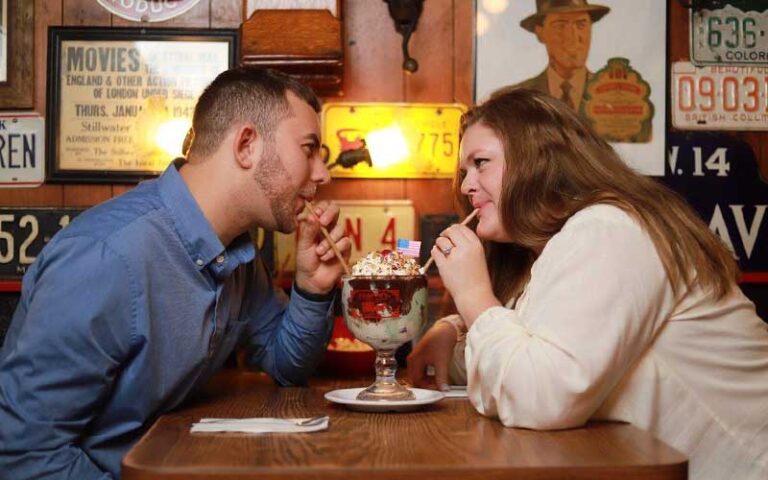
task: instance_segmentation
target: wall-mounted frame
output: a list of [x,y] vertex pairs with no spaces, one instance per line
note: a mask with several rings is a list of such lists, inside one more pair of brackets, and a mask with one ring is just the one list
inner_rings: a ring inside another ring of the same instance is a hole
[[195,103],[202,89],[221,72],[235,65],[237,56],[238,30],[191,30],[167,29],[51,27],[48,38],[48,88],[46,125],[48,178],[51,182],[106,183],[132,183],[161,173],[171,160],[180,154],[184,136],[190,125]]
[[475,100],[479,102],[499,88],[512,86],[542,91],[567,102],[606,140],[633,169],[648,175],[660,176],[664,175],[666,114],[666,0],[647,0],[642,8],[637,8],[637,3],[620,0],[595,0],[575,2],[547,2],[526,0],[510,2],[476,2],[476,51]]
[[33,75],[34,49],[34,2],[22,0],[0,0],[0,109],[33,109],[34,97],[34,79]]

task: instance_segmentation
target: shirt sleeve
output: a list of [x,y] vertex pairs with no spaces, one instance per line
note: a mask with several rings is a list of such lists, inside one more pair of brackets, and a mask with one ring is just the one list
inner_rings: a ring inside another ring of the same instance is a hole
[[25,278],[22,296],[0,356],[0,456],[0,470],[2,478],[63,478],[96,479],[111,478],[79,446],[89,424],[99,413],[99,407],[110,394],[111,387],[129,350],[134,329],[132,313],[135,290],[129,281],[124,262],[106,246],[89,239],[65,239],[48,251],[44,251]]
[[478,317],[468,334],[465,352],[470,399],[481,414],[498,417],[504,425],[540,429],[570,428],[583,425],[598,408],[632,365],[652,342],[673,302],[671,288],[651,238],[624,213],[617,221],[589,218],[565,229],[552,238],[534,265],[523,306],[517,311],[502,307],[492,307]]
[[281,291],[275,291],[266,269],[262,265],[258,272],[266,278],[255,283],[263,290],[257,295],[258,300],[250,307],[252,312],[248,325],[245,341],[249,366],[262,368],[280,385],[299,385],[304,384],[322,359],[332,330],[331,311],[333,301],[314,301],[304,298],[294,290],[289,301]]

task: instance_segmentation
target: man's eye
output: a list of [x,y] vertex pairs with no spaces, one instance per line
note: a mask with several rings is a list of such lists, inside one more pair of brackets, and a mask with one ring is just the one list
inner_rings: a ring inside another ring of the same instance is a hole
[[318,149],[317,145],[312,144],[308,144],[306,145],[302,145],[302,150],[303,148],[304,153],[308,158],[312,158],[317,153]]

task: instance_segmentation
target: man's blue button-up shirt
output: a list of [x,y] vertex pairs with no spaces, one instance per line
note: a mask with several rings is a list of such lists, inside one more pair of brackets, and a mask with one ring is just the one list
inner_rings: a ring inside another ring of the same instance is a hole
[[247,233],[224,247],[203,215],[175,167],[171,165],[160,178],[142,183],[131,191],[83,213],[51,240],[24,277],[21,297],[0,355],[0,479],[51,478],[93,479],[119,477],[120,459],[159,414],[177,406],[191,391],[219,368],[239,341],[248,348],[248,361],[266,371],[280,384],[303,383],[318,362],[330,334],[330,302],[312,302],[295,293],[289,303],[273,289],[271,279]]

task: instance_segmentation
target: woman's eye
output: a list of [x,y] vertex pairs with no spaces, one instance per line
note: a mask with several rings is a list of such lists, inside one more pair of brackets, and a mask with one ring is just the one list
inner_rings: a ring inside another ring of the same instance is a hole
[[474,164],[476,168],[480,168],[489,161],[489,159],[483,158],[478,158],[474,159]]

